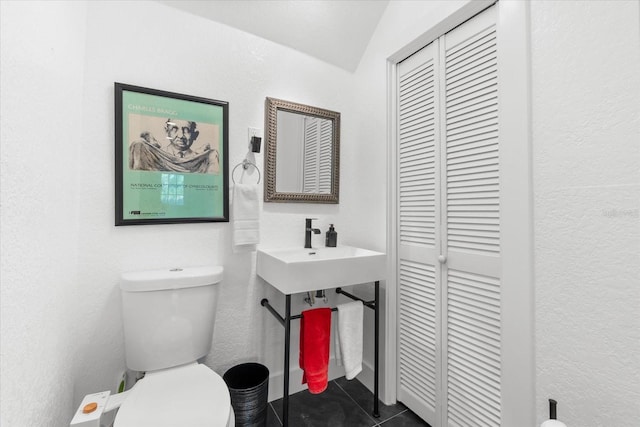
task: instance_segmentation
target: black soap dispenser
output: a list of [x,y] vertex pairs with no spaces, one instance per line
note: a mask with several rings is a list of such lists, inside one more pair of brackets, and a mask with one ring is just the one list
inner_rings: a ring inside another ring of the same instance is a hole
[[334,228],[333,224],[330,224],[330,228],[329,229],[326,233],[326,247],[336,247],[337,245],[337,233]]

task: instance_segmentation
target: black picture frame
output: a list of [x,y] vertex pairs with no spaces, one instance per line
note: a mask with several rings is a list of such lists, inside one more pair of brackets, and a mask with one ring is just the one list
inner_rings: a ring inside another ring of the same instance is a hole
[[229,106],[228,102],[153,89],[115,82],[115,226],[132,225],[220,222],[229,222],[228,147],[228,134]]

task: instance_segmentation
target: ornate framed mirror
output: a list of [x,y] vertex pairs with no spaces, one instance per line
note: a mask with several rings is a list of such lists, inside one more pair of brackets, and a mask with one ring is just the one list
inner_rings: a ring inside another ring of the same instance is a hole
[[340,113],[306,105],[267,97],[265,103],[265,159],[264,202],[339,203],[339,177]]

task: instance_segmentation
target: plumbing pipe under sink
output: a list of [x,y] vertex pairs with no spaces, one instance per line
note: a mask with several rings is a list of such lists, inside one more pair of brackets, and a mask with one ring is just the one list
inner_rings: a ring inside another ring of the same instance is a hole
[[306,292],[307,296],[304,298],[304,302],[312,306],[315,304],[315,298],[312,291],[310,291]]

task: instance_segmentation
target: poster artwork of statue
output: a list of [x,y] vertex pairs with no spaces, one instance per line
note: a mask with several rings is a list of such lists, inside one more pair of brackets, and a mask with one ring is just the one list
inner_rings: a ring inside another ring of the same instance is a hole
[[219,139],[219,126],[214,124],[198,123],[191,121],[130,114],[129,119],[130,138],[129,153],[129,169],[133,170],[187,173],[194,173],[219,174],[220,170]]

